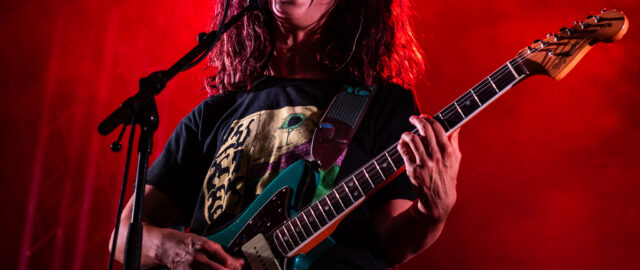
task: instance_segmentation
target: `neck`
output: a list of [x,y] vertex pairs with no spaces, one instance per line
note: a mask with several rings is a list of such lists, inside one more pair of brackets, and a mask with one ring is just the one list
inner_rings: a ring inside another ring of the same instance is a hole
[[317,52],[322,49],[320,45],[320,31],[319,27],[311,26],[304,29],[297,29],[281,24],[276,29],[274,54],[269,64],[268,74],[274,76],[286,78],[301,78],[324,79],[334,78],[336,74],[330,70],[318,60]]

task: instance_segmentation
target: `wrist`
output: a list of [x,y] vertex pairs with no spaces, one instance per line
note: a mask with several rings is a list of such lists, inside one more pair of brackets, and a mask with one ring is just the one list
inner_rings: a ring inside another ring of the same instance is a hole
[[418,199],[413,202],[413,203],[409,209],[411,212],[412,216],[416,219],[426,222],[431,223],[441,223],[445,221],[447,217],[443,217],[440,215],[436,215],[425,206],[424,205],[419,199]]
[[152,267],[157,266],[166,265],[166,263],[163,259],[167,257],[164,251],[165,244],[167,240],[167,235],[171,233],[170,229],[156,227],[151,225],[146,225],[146,224],[142,226],[144,231],[143,238],[143,247],[141,260],[141,264],[146,267]]

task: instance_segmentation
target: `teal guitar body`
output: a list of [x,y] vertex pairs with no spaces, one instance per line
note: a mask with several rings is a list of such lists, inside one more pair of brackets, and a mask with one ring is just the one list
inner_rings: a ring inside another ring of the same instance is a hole
[[290,218],[297,215],[298,206],[304,198],[305,185],[315,182],[315,172],[308,163],[301,160],[291,165],[279,174],[247,208],[241,215],[223,229],[207,237],[209,239],[222,245],[230,254],[240,257],[244,257],[251,269],[255,270],[264,269],[289,269],[306,270],[314,260],[334,244],[332,238],[327,238],[306,254],[300,254],[288,259],[286,252],[279,248],[277,243],[269,239],[273,237],[272,232]]

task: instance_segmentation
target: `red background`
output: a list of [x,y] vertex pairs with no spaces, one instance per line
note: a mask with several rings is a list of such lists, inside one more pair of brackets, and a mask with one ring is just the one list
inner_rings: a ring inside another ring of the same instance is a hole
[[[399,269],[504,269],[521,268],[640,269],[640,179],[638,175],[640,122],[640,49],[635,23],[640,20],[640,8],[636,0],[502,1],[414,1],[417,35],[426,53],[429,69],[417,88],[424,113],[435,113],[511,57],[526,44],[604,7],[624,10],[632,24],[625,38],[611,45],[598,44],[567,77],[558,83],[546,77],[534,77],[520,84],[461,129],[462,164],[458,186],[459,198],[440,239],[428,250],[403,265]],[[23,1],[11,0],[2,2],[1,100],[2,152],[1,230],[3,235],[0,263],[6,269],[98,269],[107,267],[107,246],[118,196],[125,153],[113,154],[107,148],[117,135],[102,137],[96,131],[97,124],[126,97],[135,92],[138,78],[170,64],[195,44],[195,34],[206,29],[211,11],[210,1]],[[155,159],[176,123],[207,94],[202,89],[202,64],[172,81],[158,99],[161,120],[154,150]]]

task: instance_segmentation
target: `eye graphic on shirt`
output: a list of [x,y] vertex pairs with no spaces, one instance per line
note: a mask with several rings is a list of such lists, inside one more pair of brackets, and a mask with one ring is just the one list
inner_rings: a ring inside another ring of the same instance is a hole
[[299,113],[295,113],[287,116],[283,123],[280,127],[280,129],[284,129],[287,130],[287,134],[286,143],[284,143],[288,145],[289,136],[293,130],[294,130],[299,127],[305,122],[307,118],[304,114]]

